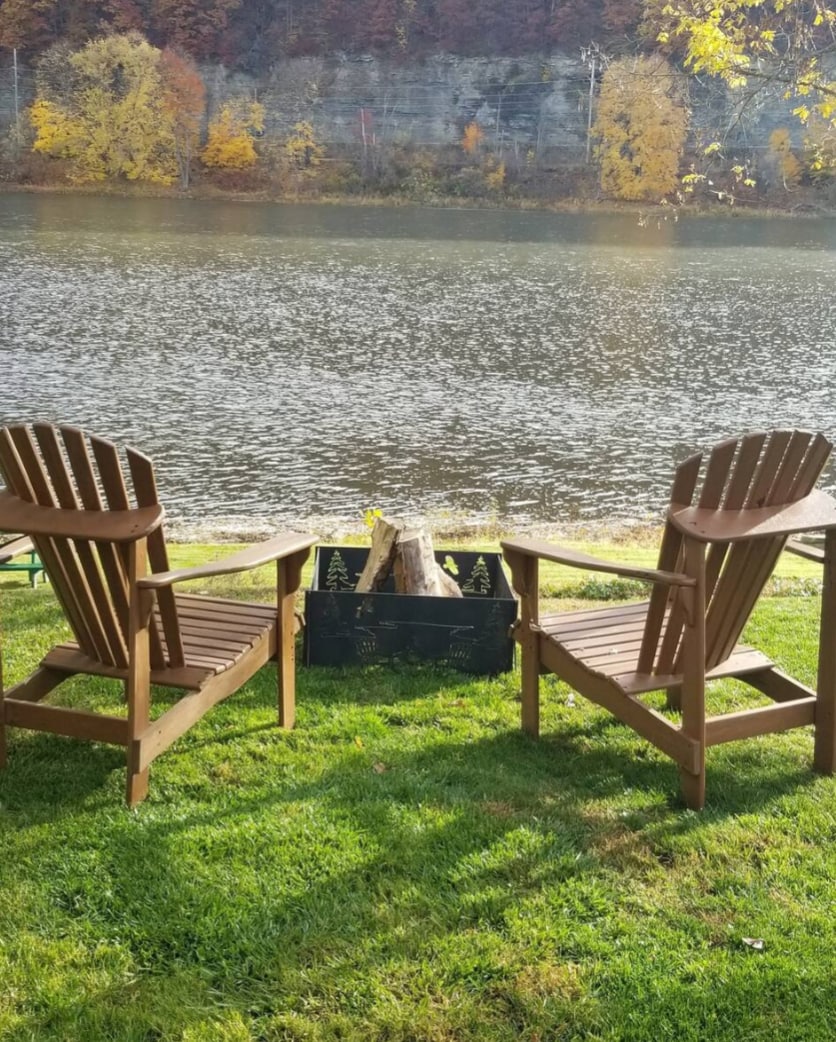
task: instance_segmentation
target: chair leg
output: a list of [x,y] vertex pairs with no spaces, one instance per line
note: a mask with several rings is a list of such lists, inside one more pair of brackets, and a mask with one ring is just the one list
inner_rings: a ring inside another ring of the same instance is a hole
[[681,710],[682,702],[682,691],[680,686],[674,686],[666,689],[666,709],[680,711]]
[[826,532],[820,631],[815,730],[814,767],[822,773],[833,774],[836,769],[836,531],[831,529]]
[[148,728],[150,720],[150,635],[149,626],[154,603],[154,594],[137,586],[138,578],[146,573],[147,553],[147,540],[143,539],[129,545],[128,555],[128,575],[130,587],[129,628],[129,663],[126,687],[126,697],[128,712],[128,728],[126,802],[132,808],[148,795],[149,769],[139,770],[141,750],[141,738]]
[[292,729],[295,724],[295,637],[293,621],[294,594],[289,594],[280,598],[279,611],[280,619],[277,638],[278,723],[281,728]]
[[705,781],[704,750],[702,769],[699,774],[695,775],[682,768],[680,770],[681,787],[683,799],[687,807],[694,810],[702,810],[705,804],[705,796],[706,788]]
[[2,648],[0,648],[0,768],[5,767],[7,755],[6,742],[5,705],[3,677],[2,658]]
[[302,568],[309,555],[307,549],[277,561],[277,598],[278,628],[276,653],[278,686],[278,721],[281,728],[292,729],[295,723],[296,636],[296,621],[295,606],[296,594],[301,583]]
[[539,642],[537,633],[526,628],[521,638],[521,723],[523,731],[534,738],[539,737],[539,685],[540,675]]
[[139,751],[139,743],[132,743],[128,748],[126,798],[127,805],[132,808],[142,801],[147,797],[149,789],[149,767],[141,771],[136,770]]
[[682,706],[682,731],[698,742],[698,757],[697,772],[693,773],[685,768],[680,766],[680,776],[682,795],[687,808],[700,811],[704,807],[706,790],[705,755],[705,687],[704,672],[700,662],[692,675],[686,674],[685,682],[680,690]]
[[683,631],[682,660],[683,682],[680,689],[682,716],[682,732],[698,743],[698,766],[695,772],[680,767],[682,793],[687,807],[701,811],[705,802],[705,549],[703,545],[686,538],[684,545],[684,559],[685,571],[696,580],[696,587],[684,594],[688,601],[686,608],[688,619]]

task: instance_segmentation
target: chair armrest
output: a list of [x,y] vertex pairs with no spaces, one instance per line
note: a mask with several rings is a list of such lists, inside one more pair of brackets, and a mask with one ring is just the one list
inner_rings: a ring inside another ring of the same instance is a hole
[[4,564],[10,561],[15,557],[24,554],[33,552],[34,546],[29,537],[19,537],[8,542],[0,546],[0,564]]
[[825,555],[823,548],[814,546],[795,540],[790,539],[785,546],[785,550],[803,558],[819,563],[824,563]]
[[736,510],[712,510],[696,507],[671,507],[667,516],[674,527],[684,534],[703,542],[715,541],[728,542],[759,538],[770,538],[836,527],[836,501],[829,495],[819,490],[814,490],[802,499],[786,505]]
[[222,560],[201,565],[151,574],[138,580],[138,586],[147,589],[160,589],[186,580],[230,574],[250,570],[310,548],[318,542],[318,537],[293,533],[287,533],[230,555]]
[[534,557],[573,567],[672,586],[696,586],[696,580],[684,574],[628,565],[606,560],[558,546],[545,541],[524,538],[516,540],[503,540],[501,544],[503,551]]
[[21,532],[30,535],[108,542],[131,543],[147,536],[162,524],[165,509],[160,505],[123,510],[90,510],[50,507],[24,501],[7,490],[0,492],[0,531]]

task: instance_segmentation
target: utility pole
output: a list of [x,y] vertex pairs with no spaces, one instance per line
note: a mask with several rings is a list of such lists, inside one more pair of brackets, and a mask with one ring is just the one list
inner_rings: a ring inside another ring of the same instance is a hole
[[591,137],[593,114],[593,104],[596,66],[596,60],[597,56],[594,52],[591,57],[590,66],[590,79],[588,105],[588,117],[586,147],[586,163],[589,164],[591,155]]
[[589,47],[581,48],[581,61],[589,66],[590,72],[588,103],[586,149],[586,163],[589,164],[591,157],[591,148],[593,115],[594,95],[596,79],[596,73],[607,66],[609,59],[595,42],[591,42]]
[[14,102],[15,124],[15,136],[18,141],[20,136],[19,117],[19,103],[18,80],[18,72],[17,47],[13,47],[13,80]]

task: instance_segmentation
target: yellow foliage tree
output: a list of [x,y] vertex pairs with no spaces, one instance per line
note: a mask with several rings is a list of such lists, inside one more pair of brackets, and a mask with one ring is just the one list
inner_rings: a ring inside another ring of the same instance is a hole
[[160,52],[135,32],[96,39],[68,57],[74,80],[72,92],[59,100],[38,96],[29,115],[36,134],[33,150],[70,160],[70,178],[76,182],[102,181],[111,177],[170,184],[176,175],[176,165],[171,116],[163,106],[159,62]]
[[796,184],[800,179],[802,168],[800,163],[792,151],[791,140],[789,130],[785,127],[778,127],[769,136],[769,149],[775,164],[778,173],[785,187],[789,187]]
[[222,169],[239,170],[254,166],[258,160],[252,135],[262,133],[264,128],[264,108],[258,102],[239,100],[223,104],[215,119],[209,124],[206,145],[201,154],[201,159],[205,166]]
[[45,99],[37,98],[30,110],[30,120],[36,135],[33,147],[34,151],[57,158],[70,158],[79,146],[78,128],[60,106]]
[[293,132],[285,143],[285,154],[292,165],[299,171],[310,171],[321,163],[325,152],[324,148],[316,142],[312,126],[308,121],[294,123]]
[[805,168],[814,182],[836,175],[836,122],[825,119],[817,114],[812,114],[807,124],[804,142],[805,152]]
[[474,122],[470,122],[465,126],[461,141],[461,148],[469,155],[475,154],[484,138],[484,132],[480,126]]
[[598,140],[597,153],[601,166],[601,185],[605,192],[617,198],[627,200],[659,200],[676,189],[678,182],[678,171],[687,131],[689,114],[679,92],[674,71],[660,55],[640,58],[622,58],[610,64],[603,78],[594,132]]
[[798,98],[796,113],[805,123],[812,112],[829,122],[836,120],[836,81],[833,77],[833,38],[836,31],[836,8],[822,0],[714,0],[647,0],[649,23],[655,27],[658,41],[664,45],[684,45],[686,65],[696,72],[705,72],[720,77],[731,87],[744,86],[752,76],[759,81],[770,80],[782,86],[788,95]]
[[504,161],[500,161],[495,164],[488,164],[485,170],[484,177],[486,186],[489,190],[497,192],[502,190],[505,184],[506,169]]

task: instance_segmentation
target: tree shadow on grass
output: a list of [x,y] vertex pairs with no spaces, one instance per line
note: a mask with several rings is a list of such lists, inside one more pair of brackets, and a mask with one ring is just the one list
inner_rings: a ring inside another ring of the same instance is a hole
[[[769,758],[733,753],[709,765],[709,791],[723,794],[702,816],[676,808],[677,773],[672,764],[610,717],[578,715],[535,743],[514,729],[465,741],[427,726],[416,744],[340,745],[320,768],[286,774],[265,772],[256,784],[190,788],[170,778],[135,815],[115,807],[114,767],[122,784],[123,751],[36,735],[3,780],[8,819],[49,821],[48,792],[59,842],[38,852],[54,907],[86,938],[131,952],[150,1003],[159,975],[193,979],[202,997],[179,1014],[183,1023],[203,1024],[214,1010],[233,1009],[259,1023],[315,1008],[323,1019],[345,1017],[359,1029],[378,1016],[390,991],[406,1009],[419,1009],[426,995],[458,997],[478,1017],[502,1024],[505,1037],[514,1037],[513,995],[525,963],[549,951],[559,960],[596,960],[616,936],[626,861],[616,842],[630,839],[629,862],[637,879],[665,870],[667,840],[760,808],[812,782],[776,743]],[[87,994],[69,1013],[77,1030],[112,1021],[112,1037],[121,1038],[113,988]],[[60,1038],[63,1024],[52,1009],[28,1012],[29,1031],[39,1038]],[[512,946],[508,930],[528,914],[539,920],[530,937]],[[593,1003],[570,1014],[578,1021],[599,1016]],[[206,741],[200,738],[174,757],[187,761]],[[432,693],[432,676],[418,680],[419,698]],[[379,693],[363,691],[354,699],[378,705]],[[554,1027],[569,1014],[554,1011]]]

